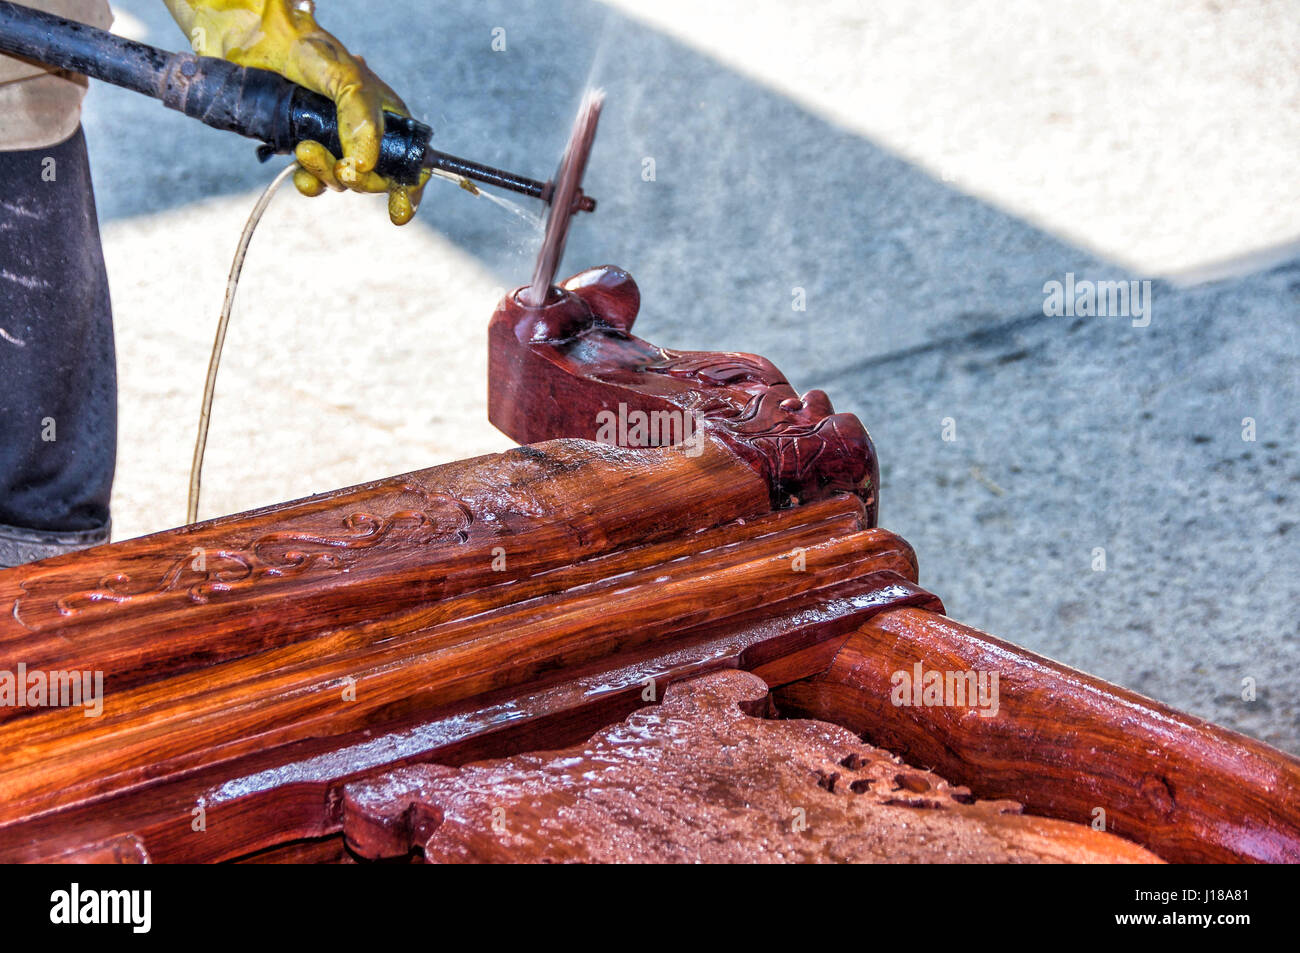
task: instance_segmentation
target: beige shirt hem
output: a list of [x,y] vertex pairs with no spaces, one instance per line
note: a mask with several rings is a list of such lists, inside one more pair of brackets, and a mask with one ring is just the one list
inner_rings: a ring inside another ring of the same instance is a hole
[[[28,150],[52,146],[64,141],[75,132],[80,121],[80,109],[88,84],[85,76],[50,70],[40,64],[0,54],[0,151]],[[106,0],[23,0],[25,5],[104,29],[111,25],[113,18]]]

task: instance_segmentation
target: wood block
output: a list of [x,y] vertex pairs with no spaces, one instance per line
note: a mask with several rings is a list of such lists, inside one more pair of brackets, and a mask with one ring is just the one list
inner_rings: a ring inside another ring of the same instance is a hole
[[[0,671],[102,670],[110,694],[161,676],[191,670],[307,639],[328,630],[477,591],[493,591],[589,559],[769,512],[765,483],[728,451],[709,441],[696,456],[669,449],[630,450],[562,440],[460,462],[0,571]],[[0,720],[31,714],[30,709],[0,705]]]

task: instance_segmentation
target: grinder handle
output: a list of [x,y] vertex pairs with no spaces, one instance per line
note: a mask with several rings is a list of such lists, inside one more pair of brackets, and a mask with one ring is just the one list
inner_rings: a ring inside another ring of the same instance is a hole
[[[297,143],[308,139],[320,142],[336,156],[341,154],[335,103],[268,70],[239,66],[225,60],[188,53],[171,53],[94,27],[10,2],[0,0],[0,52],[79,73],[147,95],[212,127],[263,141],[259,157],[292,152]],[[433,129],[413,119],[385,112],[385,128],[375,172],[402,185],[417,183]]]

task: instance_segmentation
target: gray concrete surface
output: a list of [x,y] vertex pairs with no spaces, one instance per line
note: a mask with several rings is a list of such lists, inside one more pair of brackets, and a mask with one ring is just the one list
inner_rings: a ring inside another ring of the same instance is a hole
[[[916,545],[924,578],[960,620],[1205,717],[1300,753],[1296,411],[1300,259],[1284,249],[1300,232],[1296,195],[1297,113],[1273,114],[1270,105],[1296,101],[1300,71],[1257,73],[1258,65],[1294,62],[1295,8],[1260,3],[1256,19],[1183,3],[1176,30],[1124,15],[1124,87],[1102,94],[1107,62],[1056,59],[1091,4],[993,6],[977,17],[946,3],[906,17],[893,6],[823,0],[793,16],[784,6],[700,3],[701,17],[646,22],[618,7],[582,0],[322,4],[319,15],[436,126],[441,149],[543,176],[553,167],[584,83],[604,84],[610,100],[587,179],[602,208],[574,230],[566,271],[608,261],[628,267],[643,287],[642,335],[669,346],[755,350],[774,359],[799,387],[821,386],[872,429],[884,468],[882,521]],[[538,241],[535,229],[453,189],[432,187],[415,227],[388,228],[380,203],[354,196],[278,197],[253,246],[217,403],[204,514],[244,508],[504,446],[483,420],[481,335],[496,287],[523,283]],[[93,89],[86,118],[116,305],[121,350],[123,441],[115,520],[126,536],[178,523],[206,352],[231,251],[256,189],[274,173],[251,160],[252,147],[115,89]],[[1151,326],[1135,329],[1125,317],[1044,317],[1043,284],[1067,274],[1103,280],[1154,277]],[[1202,285],[1160,279],[1224,258],[1257,256],[1279,246],[1281,263]],[[121,28],[174,48],[181,39],[159,3],[128,0]],[[971,103],[989,105],[988,153],[970,122]],[[924,31],[947,10],[963,30]],[[1018,92],[1039,108],[1006,119]],[[507,51],[490,49],[495,26],[506,28]],[[807,311],[792,311],[793,288],[806,290]],[[1255,702],[1240,698],[1246,677],[1258,683]],[[1257,440],[1242,440],[1244,417],[1256,420]],[[644,158],[655,159],[655,181],[642,180]],[[956,440],[942,440],[943,418],[955,422]]]

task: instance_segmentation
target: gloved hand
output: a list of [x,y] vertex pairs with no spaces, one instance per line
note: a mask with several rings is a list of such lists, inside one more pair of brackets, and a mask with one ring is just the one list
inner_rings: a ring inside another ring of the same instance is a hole
[[295,186],[306,196],[319,195],[327,187],[337,190],[346,188],[361,192],[387,192],[389,215],[394,224],[403,225],[413,217],[429,174],[425,173],[418,186],[400,186],[374,173],[383,132],[382,110],[410,115],[401,99],[372,73],[361,58],[351,55],[339,40],[316,25],[312,0],[164,0],[172,15],[189,37],[196,54],[224,58],[239,65],[267,69],[335,101],[343,156],[335,157],[320,142],[302,142],[296,148],[296,157],[302,168],[294,173]]

